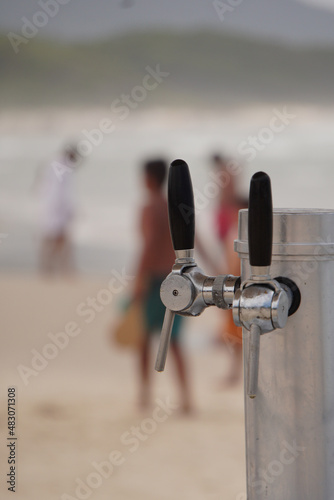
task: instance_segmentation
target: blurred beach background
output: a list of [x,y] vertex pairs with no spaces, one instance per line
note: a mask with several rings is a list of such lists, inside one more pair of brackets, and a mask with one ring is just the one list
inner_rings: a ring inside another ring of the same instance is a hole
[[[6,486],[7,460],[7,387],[17,387],[17,499],[26,500],[80,498],[130,500],[246,500],[242,387],[221,391],[218,382],[228,368],[228,353],[214,342],[221,318],[217,311],[209,309],[200,318],[187,321],[183,343],[189,357],[195,410],[193,415],[183,416],[176,410],[131,452],[120,437],[152,416],[138,411],[135,355],[110,343],[110,325],[117,321],[123,299],[131,293],[131,283],[87,325],[77,313],[77,306],[106,287],[113,273],[134,274],[141,242],[137,234],[138,210],[144,196],[140,166],[145,159],[157,156],[185,159],[191,168],[197,206],[197,231],[216,265],[224,258],[213,224],[217,198],[206,189],[212,182],[211,154],[220,153],[237,160],[242,169],[238,177],[239,193],[246,196],[251,175],[261,169],[271,175],[275,207],[333,208],[334,110],[334,7],[330,1],[262,0],[232,2],[171,1],[164,5],[148,0],[43,2],[2,0],[0,8],[0,232],[1,362],[0,427],[1,498],[11,498]],[[84,142],[89,149],[75,177],[75,218],[72,229],[77,274],[70,278],[39,276],[38,267],[41,210],[36,181],[39,170],[52,162],[68,142]],[[48,333],[61,332],[70,321],[78,322],[81,332],[24,385],[17,366],[31,366],[32,350],[41,351],[49,341]],[[104,462],[113,450],[119,450],[125,460],[101,484],[76,493],[77,485],[95,471],[92,462]],[[178,400],[171,370],[162,375],[154,374],[155,393],[159,401]],[[155,88],[142,90],[146,74],[163,73]],[[99,129],[102,120],[112,121],[113,131],[104,133]],[[272,127],[274,116],[284,116],[279,132]],[[118,103],[131,95],[131,103],[120,113]]]

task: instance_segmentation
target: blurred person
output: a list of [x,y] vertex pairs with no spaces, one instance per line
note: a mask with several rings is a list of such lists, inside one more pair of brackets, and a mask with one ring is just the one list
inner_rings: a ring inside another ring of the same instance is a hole
[[[141,211],[140,228],[143,244],[134,289],[134,300],[139,301],[142,306],[145,334],[140,350],[140,405],[143,409],[148,407],[150,400],[150,348],[151,338],[154,333],[161,331],[165,310],[160,298],[160,287],[162,282],[170,272],[175,260],[175,256],[169,230],[167,201],[163,193],[163,189],[167,171],[167,163],[161,159],[154,159],[146,162],[143,167],[143,179],[147,193],[147,199]],[[190,412],[190,402],[188,382],[188,375],[186,370],[185,361],[179,342],[180,338],[182,318],[176,314],[171,339],[171,351],[175,361],[177,374],[182,396],[182,408],[184,412]]]
[[233,226],[238,215],[239,210],[235,177],[229,173],[227,168],[228,164],[228,160],[219,154],[212,155],[212,162],[214,167],[218,172],[218,174],[224,173],[223,179],[227,179],[222,188],[222,189],[218,207],[216,214],[216,226],[219,239],[222,242],[224,250],[226,251],[229,231]]
[[74,213],[72,177],[81,157],[75,145],[69,145],[65,147],[59,159],[52,161],[39,175],[39,188],[41,200],[41,224],[42,236],[40,256],[40,270],[45,273],[59,272],[68,274],[74,271],[74,266],[70,233],[70,225],[73,219]]
[[[242,328],[235,325],[233,318],[232,311],[224,311],[226,320],[221,331],[221,339],[228,348],[231,355],[231,363],[228,374],[223,383],[223,387],[229,387],[235,385],[241,380],[242,370]],[[228,273],[236,276],[240,276],[240,260],[238,255],[234,250],[234,242],[238,237],[238,216],[235,221],[231,226],[225,238],[225,248]],[[248,207],[247,200],[239,199],[236,204],[238,211]]]
[[[216,215],[216,228],[218,237],[222,245],[224,252],[226,268],[222,270],[224,274],[231,274],[236,276],[240,276],[240,261],[238,256],[234,250],[234,242],[238,236],[238,216],[239,210],[248,207],[248,201],[239,197],[237,193],[236,178],[228,172],[228,160],[218,154],[212,155],[212,162],[214,166],[219,172],[224,174],[226,181],[223,186]],[[219,334],[219,340],[223,342],[227,347],[231,355],[231,363],[227,377],[223,382],[223,387],[229,387],[235,385],[240,381],[242,373],[242,328],[235,325],[231,311],[223,311],[224,319],[221,330]]]

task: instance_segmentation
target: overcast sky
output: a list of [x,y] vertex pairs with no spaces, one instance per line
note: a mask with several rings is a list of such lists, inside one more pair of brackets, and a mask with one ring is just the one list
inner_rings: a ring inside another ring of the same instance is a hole
[[[128,31],[158,28],[167,28],[188,29],[202,27],[228,32],[235,32],[284,40],[288,42],[307,43],[328,43],[334,46],[334,0],[240,0],[239,5],[226,12],[222,20],[214,6],[216,0],[68,0],[67,5],[59,5],[58,14],[49,17],[48,23],[37,32],[39,37],[51,37],[64,40],[77,40],[103,38]],[[31,22],[43,3],[54,2],[58,0],[0,0],[0,29],[5,35],[11,30],[20,35],[24,21],[23,16]],[[219,0],[223,3],[235,5],[235,0]]]
[[297,0],[301,2],[301,3],[305,3],[316,7],[320,7],[331,10],[334,10],[334,0]]

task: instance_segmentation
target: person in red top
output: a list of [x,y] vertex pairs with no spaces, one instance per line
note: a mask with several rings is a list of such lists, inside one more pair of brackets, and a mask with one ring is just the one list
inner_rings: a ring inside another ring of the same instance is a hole
[[[228,180],[222,190],[218,208],[216,214],[216,228],[218,237],[222,244],[227,268],[223,270],[224,274],[231,274],[236,276],[240,276],[240,261],[237,254],[234,251],[234,241],[238,236],[238,216],[239,210],[248,207],[248,201],[241,198],[237,195],[236,181],[234,176],[228,171],[228,161],[221,156],[217,154],[212,156],[212,162],[215,168],[225,173],[224,177]],[[236,326],[233,320],[231,311],[224,312],[224,319],[221,331],[219,335],[220,339],[228,348],[232,355],[229,372],[223,385],[228,387],[234,385],[239,382],[242,372],[242,329]]]
[[[142,407],[147,407],[150,399],[149,375],[151,370],[149,349],[152,334],[161,331],[164,317],[165,309],[160,299],[160,287],[162,282],[170,272],[175,260],[175,255],[172,245],[169,228],[167,202],[163,190],[165,180],[167,172],[167,163],[159,158],[145,162],[143,172],[143,178],[147,192],[147,200],[141,211],[140,231],[142,238],[142,249],[134,289],[134,300],[140,301],[143,311],[144,323],[146,334],[140,352],[140,374],[141,386],[140,403]],[[184,357],[179,342],[182,318],[176,315],[172,332],[171,343],[171,350],[175,360],[177,372],[182,394],[182,407],[185,412],[190,411],[190,405],[188,385],[188,378],[186,370]]]
[[238,216],[238,201],[236,191],[236,186],[235,179],[227,170],[227,161],[222,156],[215,154],[212,158],[213,167],[219,171],[223,171],[227,176],[223,178],[229,179],[226,183],[226,187],[223,187],[216,216],[216,225],[218,237],[223,243],[225,247],[230,229],[235,223],[235,221]]

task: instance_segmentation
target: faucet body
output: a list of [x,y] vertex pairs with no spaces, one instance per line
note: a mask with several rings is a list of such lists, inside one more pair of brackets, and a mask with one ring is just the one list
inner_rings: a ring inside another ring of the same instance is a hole
[[[214,305],[223,309],[233,309],[233,316],[235,323],[250,332],[250,347],[247,365],[247,392],[250,398],[256,398],[259,367],[260,343],[260,335],[285,327],[293,299],[293,292],[288,285],[283,286],[276,280],[271,279],[270,272],[272,245],[272,204],[271,185],[269,177],[262,172],[255,174],[251,180],[249,215],[249,249],[252,272],[248,280],[241,282],[240,277],[228,275],[214,277],[205,275],[195,262],[194,257],[195,210],[191,179],[188,165],[182,160],[176,160],[171,164],[169,176],[168,193],[170,229],[176,257],[172,271],[163,282],[161,288],[161,299],[166,307],[166,312],[156,364],[156,370],[160,372],[164,370],[175,314],[186,316],[198,316],[208,307]],[[186,207],[187,217],[184,217]]]

